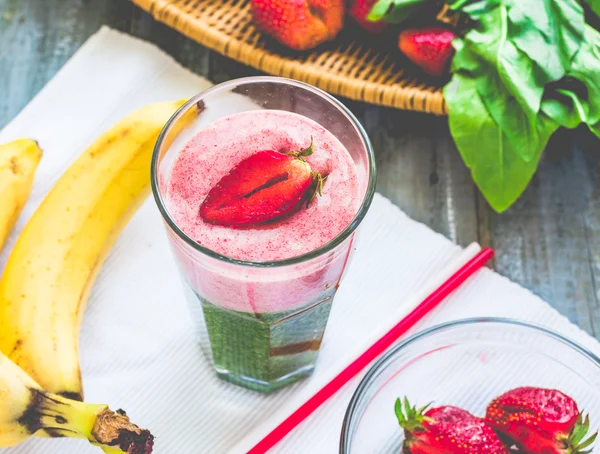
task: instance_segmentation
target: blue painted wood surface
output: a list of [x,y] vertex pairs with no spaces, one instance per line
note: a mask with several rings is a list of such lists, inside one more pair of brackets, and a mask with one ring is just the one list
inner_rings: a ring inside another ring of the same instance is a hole
[[[463,245],[476,241],[494,247],[498,254],[494,264],[495,269],[541,296],[589,333],[600,339],[600,144],[584,131],[566,131],[557,135],[549,146],[539,170],[527,192],[511,210],[501,215],[493,213],[478,193],[451,140],[445,119],[387,109],[348,101],[349,105],[365,126],[375,146],[379,170],[378,189],[414,218],[425,223]],[[105,24],[155,43],[186,66],[216,82],[257,73],[251,69],[216,54],[160,24],[126,0],[0,0],[0,128],[20,111],[88,37]]]

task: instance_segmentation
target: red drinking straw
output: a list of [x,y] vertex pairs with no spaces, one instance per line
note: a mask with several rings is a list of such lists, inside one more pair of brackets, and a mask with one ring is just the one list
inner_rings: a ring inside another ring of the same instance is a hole
[[354,377],[384,352],[405,333],[434,309],[447,297],[494,256],[494,251],[490,248],[485,248],[463,266],[423,301],[410,313],[368,349],[286,419],[251,449],[247,454],[264,454],[296,427]]

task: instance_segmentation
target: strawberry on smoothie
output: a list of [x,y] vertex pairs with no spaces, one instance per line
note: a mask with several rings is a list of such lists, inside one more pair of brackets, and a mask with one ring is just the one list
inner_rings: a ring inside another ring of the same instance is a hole
[[204,200],[200,208],[200,217],[208,223],[233,227],[242,227],[266,225],[291,215],[301,209],[304,204],[308,207],[318,192],[321,196],[325,178],[319,172],[313,171],[305,158],[313,154],[314,146],[311,138],[311,145],[305,149],[297,151],[281,152],[270,150],[258,152],[241,161],[214,186]]

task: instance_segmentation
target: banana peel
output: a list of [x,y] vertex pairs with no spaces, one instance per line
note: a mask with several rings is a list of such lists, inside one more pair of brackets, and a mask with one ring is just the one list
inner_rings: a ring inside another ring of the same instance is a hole
[[1,251],[21,212],[31,192],[35,174],[42,156],[42,151],[36,141],[29,139],[20,139],[9,143],[0,145],[0,251]]

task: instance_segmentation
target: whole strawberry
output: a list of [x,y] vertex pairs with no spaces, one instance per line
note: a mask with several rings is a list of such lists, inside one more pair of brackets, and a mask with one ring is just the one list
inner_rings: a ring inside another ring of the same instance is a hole
[[271,150],[257,152],[240,162],[211,189],[200,207],[199,214],[204,221],[212,224],[233,227],[246,227],[269,223],[290,215],[299,210],[303,204],[308,204],[317,193],[321,194],[325,179],[317,172],[312,171],[310,166],[303,158],[312,154],[315,148],[312,143],[308,148],[296,152],[282,153]]
[[399,37],[399,41],[398,45],[400,49],[407,57],[421,68],[425,72],[434,76],[440,76],[445,73],[454,54],[454,50],[452,46],[452,42],[456,35],[450,30],[438,27],[432,27],[423,29],[411,29],[402,31]]
[[387,27],[387,23],[381,20],[377,21],[371,21],[367,19],[367,17],[373,6],[380,0],[351,0],[349,11],[350,16],[363,28],[371,32],[378,33]]
[[589,428],[589,417],[584,419],[580,413],[576,403],[572,398],[557,390],[529,387],[522,387],[510,391],[498,397],[487,407],[486,420],[490,426],[513,442],[524,452],[529,453],[552,454],[580,454],[591,452],[589,449],[596,439],[597,433],[586,439]]
[[306,50],[311,49],[322,43],[333,39],[342,28],[345,11],[345,0],[251,0],[251,10],[255,24],[284,45],[296,50]]
[[410,405],[406,397],[403,404],[399,398],[396,402],[395,409],[399,422],[405,433],[403,451],[413,454],[477,454],[481,453],[492,454],[508,454],[508,451],[492,428],[482,419],[476,417],[464,410],[456,407],[446,406],[428,409],[429,405],[419,409]]

